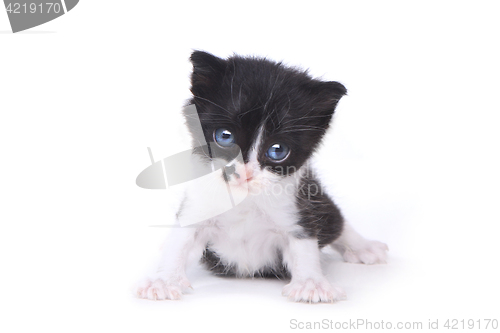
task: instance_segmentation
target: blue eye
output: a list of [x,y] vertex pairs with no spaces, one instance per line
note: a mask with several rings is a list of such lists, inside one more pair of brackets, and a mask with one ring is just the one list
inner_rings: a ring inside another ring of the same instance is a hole
[[217,129],[214,134],[215,140],[220,146],[225,147],[229,147],[233,146],[235,141],[234,136],[229,130],[225,129],[221,128],[223,129]]
[[272,145],[271,146],[267,152],[267,156],[271,159],[275,161],[280,161],[284,159],[288,156],[290,149],[284,144],[276,143]]

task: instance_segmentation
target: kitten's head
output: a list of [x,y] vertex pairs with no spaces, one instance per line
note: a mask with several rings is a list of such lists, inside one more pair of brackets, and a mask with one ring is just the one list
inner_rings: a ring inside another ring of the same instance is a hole
[[[196,51],[190,56],[193,67],[191,79],[193,96],[191,103],[195,105],[201,122],[204,137],[208,145],[208,151],[198,150],[201,156],[220,159],[227,165],[224,180],[237,187],[244,183],[250,186],[262,186],[287,178],[301,168],[318,146],[328,127],[338,101],[346,92],[345,86],[337,82],[326,82],[311,78],[307,72],[262,58],[234,56],[227,59],[222,59],[205,52]],[[234,159],[240,152],[240,160]]]

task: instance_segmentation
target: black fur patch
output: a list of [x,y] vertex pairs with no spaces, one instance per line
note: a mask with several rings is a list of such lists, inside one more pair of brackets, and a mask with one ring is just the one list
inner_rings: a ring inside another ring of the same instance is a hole
[[297,237],[304,237],[317,238],[320,248],[332,242],[339,237],[343,229],[344,220],[342,214],[338,208],[324,191],[321,185],[312,172],[308,170],[308,172],[301,180],[300,186],[297,195],[297,203],[300,213],[300,219],[297,223],[304,228],[304,234]]
[[[218,255],[208,247],[204,251],[201,263],[205,265],[205,267],[216,275],[222,276],[233,277],[237,277],[236,271],[236,267],[232,265],[228,265],[223,263]],[[254,272],[255,276],[253,277],[269,278],[288,279],[292,276],[286,267],[282,262],[282,254],[277,250],[277,262],[280,263],[276,266],[267,266],[256,272]]]

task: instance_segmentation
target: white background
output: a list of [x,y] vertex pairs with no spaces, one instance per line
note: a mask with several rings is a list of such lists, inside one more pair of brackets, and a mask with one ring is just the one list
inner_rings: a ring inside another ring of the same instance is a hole
[[[498,169],[500,64],[498,5],[488,1],[348,2],[233,2],[99,1],[81,1],[71,12],[58,19],[20,34],[11,34],[6,13],[0,9],[0,259],[0,306],[2,332],[48,331],[53,332],[171,332],[190,329],[209,331],[289,331],[291,319],[306,321],[365,319],[376,321],[422,321],[427,328],[428,320],[464,319],[499,318],[499,183]],[[233,53],[264,56],[309,69],[312,75],[344,83],[350,94],[340,101],[333,128],[318,155],[329,189],[351,223],[365,236],[386,242],[390,248],[388,265],[366,266],[343,263],[337,255],[329,254],[325,270],[329,278],[345,288],[349,300],[334,304],[295,304],[280,296],[284,281],[223,279],[214,277],[194,266],[189,273],[194,290],[180,301],[155,302],[135,299],[131,289],[158,249],[168,229],[148,226],[169,223],[168,192],[138,189],[134,178],[150,163],[146,147],[151,146],[157,159],[182,149],[185,135],[179,108],[189,96],[189,54],[194,49],[202,49],[226,58]]]

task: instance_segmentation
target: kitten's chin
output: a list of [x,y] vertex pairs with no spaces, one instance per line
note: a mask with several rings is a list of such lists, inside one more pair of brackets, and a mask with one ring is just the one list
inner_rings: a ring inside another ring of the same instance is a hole
[[262,188],[262,184],[255,178],[252,177],[242,182],[231,182],[229,183],[231,191],[239,193],[247,193],[250,195],[255,195],[260,193]]
[[230,182],[229,185],[232,190],[238,190],[245,191],[249,191],[252,186],[251,183],[251,181],[246,181],[242,182]]

